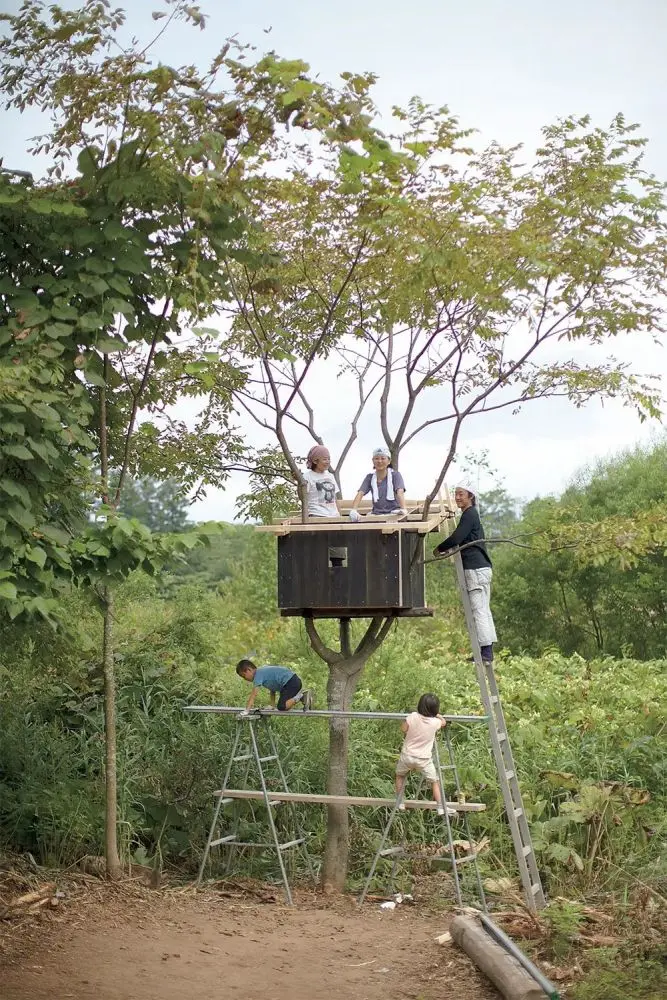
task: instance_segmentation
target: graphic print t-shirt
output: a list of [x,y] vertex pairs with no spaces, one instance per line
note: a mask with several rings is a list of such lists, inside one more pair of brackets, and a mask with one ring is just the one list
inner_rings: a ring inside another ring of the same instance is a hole
[[329,471],[319,473],[312,470],[306,470],[303,475],[307,485],[308,511],[308,516],[331,517],[338,517],[338,512],[336,501],[337,486],[333,474]]

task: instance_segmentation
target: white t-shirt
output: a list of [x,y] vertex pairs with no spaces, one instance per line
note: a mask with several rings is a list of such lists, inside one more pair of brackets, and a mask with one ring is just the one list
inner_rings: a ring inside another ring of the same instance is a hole
[[416,712],[412,712],[407,717],[407,730],[402,748],[402,752],[408,756],[420,759],[430,759],[433,749],[433,744],[436,736],[443,724],[441,720],[436,717],[425,717]]
[[330,471],[316,472],[308,468],[303,474],[307,487],[308,516],[337,517],[339,512],[336,503],[337,484],[333,475]]

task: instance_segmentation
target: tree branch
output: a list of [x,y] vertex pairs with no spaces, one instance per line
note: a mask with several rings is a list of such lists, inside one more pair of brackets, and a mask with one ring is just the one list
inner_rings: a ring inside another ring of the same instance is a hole
[[313,617],[305,617],[304,622],[311,646],[318,656],[326,663],[331,666],[341,662],[344,658],[343,654],[332,649],[325,644],[317,631]]

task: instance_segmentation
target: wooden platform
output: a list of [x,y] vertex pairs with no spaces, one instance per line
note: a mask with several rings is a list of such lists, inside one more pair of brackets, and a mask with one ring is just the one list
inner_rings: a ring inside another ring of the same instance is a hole
[[361,521],[349,521],[349,511],[352,506],[352,500],[338,500],[338,506],[342,516],[335,517],[311,517],[304,523],[299,513],[295,512],[286,517],[278,519],[269,525],[258,525],[256,531],[271,533],[278,536],[294,533],[332,531],[345,531],[378,532],[382,534],[392,534],[404,531],[422,534],[438,531],[443,523],[456,515],[457,509],[451,500],[436,501],[430,505],[428,518],[424,520],[422,515],[424,500],[406,500],[408,514],[384,515],[372,515],[370,503],[362,503],[358,509],[361,516]]
[[[377,808],[387,807],[392,808],[395,804],[395,798],[373,798],[357,796],[341,796],[322,794],[284,792],[280,791],[268,791],[268,797],[270,801],[328,805],[333,804]],[[264,796],[262,791],[234,789],[225,789],[224,798],[243,800],[263,800]],[[486,810],[486,806],[482,803],[467,803],[447,802],[448,806],[458,812],[481,812]],[[403,800],[407,809],[434,810],[438,807],[433,800],[427,799]],[[222,792],[218,790],[214,795],[219,796]]]

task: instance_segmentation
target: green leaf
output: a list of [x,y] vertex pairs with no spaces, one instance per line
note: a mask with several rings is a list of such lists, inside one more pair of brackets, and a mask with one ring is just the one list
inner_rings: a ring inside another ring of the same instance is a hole
[[0,489],[9,496],[13,496],[19,499],[25,507],[31,507],[31,499],[28,491],[23,485],[3,476],[0,480]]
[[34,458],[31,452],[23,445],[11,444],[2,445],[2,450],[5,454],[21,460],[30,460]]
[[35,525],[35,518],[27,509],[18,505],[13,503],[6,506],[4,512],[7,516],[11,518],[14,522],[29,532]]
[[90,332],[103,329],[106,325],[105,315],[89,312],[82,315],[79,320],[79,326],[81,330]]
[[2,430],[5,435],[17,435],[23,437],[25,434],[25,426],[14,421],[7,421],[2,424]]
[[15,601],[18,595],[16,586],[8,581],[0,581],[0,598],[11,601]]
[[46,552],[40,547],[32,546],[26,553],[26,558],[40,567],[43,568],[46,562]]
[[51,315],[57,319],[63,321],[76,321],[79,314],[75,308],[66,304],[59,303],[51,305]]
[[50,311],[38,304],[27,308],[24,310],[24,314],[22,318],[23,326],[27,328],[40,325],[50,318]]
[[96,349],[101,353],[109,353],[121,351],[126,349],[128,345],[122,340],[118,338],[107,336],[104,336],[96,338],[95,345]]
[[66,546],[70,543],[71,537],[66,531],[52,524],[47,524],[40,527],[41,534],[51,541],[59,545]]
[[79,154],[77,161],[77,166],[80,173],[83,177],[91,177],[96,171],[98,167],[99,151],[93,148],[88,147]]
[[109,239],[127,239],[129,234],[131,231],[116,220],[110,220],[104,227],[104,235]]
[[73,333],[74,329],[71,325],[61,322],[57,322],[55,323],[50,323],[43,328],[43,333],[48,337],[52,339],[71,337]]

